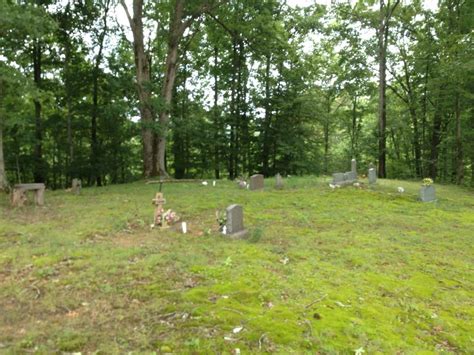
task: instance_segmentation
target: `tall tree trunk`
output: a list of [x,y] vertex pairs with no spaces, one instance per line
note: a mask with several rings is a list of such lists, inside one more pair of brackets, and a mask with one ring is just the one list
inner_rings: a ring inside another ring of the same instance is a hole
[[378,155],[379,159],[378,164],[378,177],[383,178],[387,177],[386,170],[386,85],[386,55],[388,42],[389,26],[389,21],[400,0],[396,0],[393,6],[390,5],[390,0],[389,0],[385,6],[385,0],[379,0],[380,7],[379,11],[379,26],[377,30],[378,40],[378,52],[379,74],[379,94],[378,117],[378,142],[379,140]]
[[[6,174],[3,145],[3,137],[4,119],[1,115],[0,117],[0,191],[2,191],[8,188],[8,182]],[[4,86],[0,78],[0,104],[4,104],[1,102],[3,97],[3,86]]]
[[262,172],[265,176],[269,176],[269,163],[271,143],[270,139],[271,135],[270,128],[271,130],[271,119],[270,90],[270,79],[271,59],[271,55],[267,54],[266,58],[265,77],[265,104],[264,127],[263,138],[262,161],[263,170]]
[[69,41],[67,40],[65,48],[65,59],[64,63],[65,81],[66,104],[67,134],[67,139],[68,153],[66,161],[67,162],[66,173],[66,185],[70,184],[75,173],[72,171],[74,164],[74,150],[72,138],[72,91],[70,77],[71,46]]
[[[0,191],[7,189],[8,185],[8,181],[6,175],[3,146],[3,118],[0,117]],[[1,86],[0,89],[0,95],[2,94],[1,91]]]
[[102,186],[102,169],[100,159],[100,153],[99,144],[97,136],[98,112],[98,95],[100,71],[100,64],[102,60],[104,43],[105,38],[108,30],[107,27],[107,18],[110,4],[110,0],[106,0],[103,5],[103,24],[102,31],[99,36],[99,49],[95,61],[93,73],[93,101],[91,119],[91,156],[90,160],[91,168],[91,181],[96,183],[97,186]]
[[133,0],[133,19],[130,14],[124,0],[119,0],[126,13],[132,32],[134,40],[133,46],[136,71],[136,83],[138,96],[141,125],[141,129],[143,148],[143,174],[145,178],[151,177],[154,169],[153,162],[153,134],[152,127],[154,123],[154,114],[152,109],[150,84],[151,84],[150,75],[151,77],[148,55],[145,50],[143,28],[143,0]]
[[378,150],[378,175],[381,179],[386,177],[386,45],[385,40],[387,37],[387,28],[384,1],[380,0],[380,14],[378,34],[378,47],[379,77],[379,88],[378,117],[378,141],[379,145]]
[[218,55],[219,53],[217,45],[214,48],[214,104],[213,108],[214,118],[214,168],[215,178],[218,179],[220,178],[220,154],[219,150],[220,144],[220,119],[218,109],[218,70],[217,72],[218,64]]
[[458,94],[457,92],[455,102],[455,108],[456,130],[456,136],[455,140],[456,148],[455,164],[456,174],[456,184],[463,184],[464,180],[464,169],[463,148],[462,135],[461,112],[459,92]]
[[237,87],[236,70],[238,58],[237,57],[237,44],[235,39],[233,39],[232,48],[232,67],[233,69],[231,77],[231,92],[230,115],[230,143],[229,166],[229,177],[232,181],[236,176],[235,166],[236,156],[236,142],[237,138],[236,129],[236,118],[237,112],[236,93]]
[[330,125],[330,118],[332,102],[330,93],[327,96],[327,101],[326,114],[327,114],[324,119],[324,128],[323,126],[324,134],[324,172],[326,175],[329,171],[329,147]]
[[440,108],[439,98],[438,98],[435,109],[433,121],[433,125],[431,143],[430,163],[429,166],[430,176],[434,181],[437,177],[438,173],[438,168],[439,152],[438,148],[441,141],[441,132],[442,118]]
[[354,97],[352,101],[352,124],[351,145],[351,157],[356,159],[357,155],[357,97]]
[[[45,169],[42,152],[42,129],[41,104],[38,98],[34,99],[35,113],[35,133],[34,156],[34,171],[33,173],[35,182],[45,182]],[[33,51],[34,80],[34,81],[39,92],[41,88],[41,74],[42,66],[41,57],[42,55],[41,50],[41,45],[38,39],[37,41],[36,39]]]

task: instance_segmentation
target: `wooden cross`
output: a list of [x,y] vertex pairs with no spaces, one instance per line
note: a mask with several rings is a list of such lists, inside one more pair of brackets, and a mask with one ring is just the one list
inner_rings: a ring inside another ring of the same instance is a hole
[[155,210],[154,219],[154,225],[157,226],[165,227],[166,226],[166,222],[163,217],[164,211],[163,205],[167,202],[165,198],[164,200],[163,193],[159,192],[157,193],[156,193],[155,197],[152,201],[152,203],[156,206]]

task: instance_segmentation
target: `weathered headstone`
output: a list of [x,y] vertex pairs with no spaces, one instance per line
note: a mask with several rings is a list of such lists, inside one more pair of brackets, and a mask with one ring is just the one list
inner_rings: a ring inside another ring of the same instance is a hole
[[354,179],[357,179],[357,166],[356,159],[352,159],[351,162],[351,172],[353,173]]
[[71,191],[75,194],[79,195],[81,192],[82,184],[80,179],[73,179],[72,182],[72,186]]
[[155,197],[152,201],[152,202],[156,207],[155,206],[154,220],[153,227],[157,226],[166,227],[166,221],[164,217],[163,219],[164,210],[163,206],[166,202],[166,201],[163,196],[163,193],[160,192],[156,193]]
[[377,179],[377,177],[376,172],[374,168],[370,168],[368,171],[368,176],[369,184],[375,184]]
[[225,235],[231,238],[236,239],[244,238],[248,232],[244,227],[243,220],[243,210],[242,206],[235,204],[227,206],[226,213]]
[[262,190],[264,187],[264,176],[261,174],[255,174],[250,177],[250,185],[249,189],[252,190]]
[[334,173],[333,176],[333,184],[342,184],[344,181],[344,173]]
[[422,186],[420,190],[420,200],[423,202],[431,202],[436,201],[436,196],[435,189],[433,185],[428,185],[430,186]]
[[278,172],[276,176],[275,179],[276,177],[276,181],[275,188],[278,189],[283,189],[283,179],[282,177]]

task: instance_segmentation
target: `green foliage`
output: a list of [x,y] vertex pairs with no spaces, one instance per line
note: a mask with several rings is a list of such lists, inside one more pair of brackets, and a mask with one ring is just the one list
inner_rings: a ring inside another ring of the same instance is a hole
[[[142,21],[150,36],[144,45],[151,67],[152,80],[145,85],[151,94],[150,105],[155,120],[146,124],[139,121],[140,111],[135,84],[134,54],[126,24],[116,24],[111,11],[104,26],[105,2],[69,2],[63,6],[50,2],[14,2],[2,0],[0,19],[0,57],[1,93],[0,118],[4,133],[3,143],[7,178],[14,183],[34,180],[39,168],[43,170],[49,188],[69,187],[72,178],[81,178],[86,185],[130,182],[141,175],[143,162],[142,133],[150,128],[156,142],[159,135],[167,135],[166,162],[170,174],[177,178],[224,176],[234,178],[259,172],[269,176],[276,174],[328,174],[345,168],[354,156],[364,167],[378,158],[376,69],[377,57],[376,35],[380,3],[376,1],[340,2],[331,6],[314,5],[294,8],[280,0],[225,2],[210,1],[204,13],[197,17],[206,1],[184,2],[186,18],[196,17],[180,43],[177,75],[171,104],[167,106],[161,90],[164,73],[170,21],[175,2],[145,2]],[[421,1],[401,2],[391,16],[387,60],[388,81],[387,104],[387,170],[391,177],[418,178],[429,176],[437,181],[474,184],[473,95],[472,78],[474,74],[472,23],[473,5],[468,1],[448,0],[431,10]],[[35,81],[32,56],[33,48],[39,48],[41,56],[41,79]],[[161,125],[156,118],[163,111],[170,111],[170,125]],[[105,38],[102,58],[97,57],[100,38]],[[94,77],[98,82],[97,107],[94,102]],[[36,103],[40,105],[40,123],[36,122]],[[93,110],[96,114],[97,128],[92,128]]]

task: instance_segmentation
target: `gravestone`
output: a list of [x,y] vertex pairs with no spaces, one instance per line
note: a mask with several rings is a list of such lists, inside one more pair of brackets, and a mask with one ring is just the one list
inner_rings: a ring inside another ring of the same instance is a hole
[[226,220],[225,229],[226,233],[225,235],[233,239],[239,239],[243,238],[247,235],[248,231],[244,229],[243,218],[243,209],[241,205],[233,204],[226,208]]
[[353,175],[352,175],[354,180],[358,179],[357,178],[357,164],[355,159],[352,159],[351,162],[351,171]]
[[264,176],[261,174],[255,174],[250,177],[250,185],[249,189],[254,191],[257,190],[262,190],[264,187]]
[[342,184],[344,181],[344,173],[334,173],[333,176],[333,184]]
[[435,189],[433,185],[428,185],[430,186],[422,186],[420,190],[420,197],[419,197],[422,202],[431,202],[436,201],[436,196]]
[[165,227],[167,226],[166,221],[163,217],[164,211],[163,205],[167,202],[166,201],[163,196],[163,193],[160,192],[156,193],[155,197],[152,201],[152,202],[156,207],[155,206],[154,218],[154,222],[152,226],[156,226]]
[[283,189],[283,179],[282,177],[278,172],[276,176],[276,181],[275,188],[278,189]]
[[80,179],[73,179],[72,182],[72,186],[71,190],[74,194],[79,195],[81,192],[82,184]]
[[375,184],[377,179],[376,172],[374,168],[370,168],[368,171],[368,176],[369,184]]

